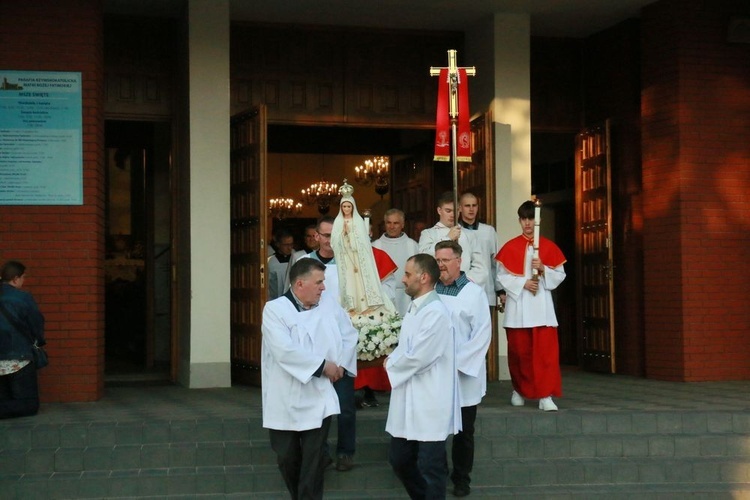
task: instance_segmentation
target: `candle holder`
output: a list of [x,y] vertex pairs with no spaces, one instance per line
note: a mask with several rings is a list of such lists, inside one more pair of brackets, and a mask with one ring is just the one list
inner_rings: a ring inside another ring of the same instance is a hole
[[289,216],[301,213],[302,207],[302,203],[297,202],[291,198],[274,198],[269,200],[269,211],[271,216],[281,220]]
[[301,190],[301,198],[303,202],[309,205],[317,205],[318,213],[325,214],[329,212],[331,204],[336,202],[340,199],[340,195],[338,191],[338,185],[334,183],[330,183],[322,178],[322,180],[312,184],[308,188]]
[[389,190],[389,161],[388,157],[382,156],[378,156],[364,161],[363,164],[355,167],[355,181],[359,184],[366,186],[374,185],[376,193],[380,195],[381,199]]

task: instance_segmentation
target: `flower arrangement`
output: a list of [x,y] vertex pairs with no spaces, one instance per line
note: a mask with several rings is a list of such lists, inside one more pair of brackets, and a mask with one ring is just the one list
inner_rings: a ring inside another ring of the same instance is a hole
[[358,359],[364,361],[371,361],[389,355],[395,348],[398,342],[402,319],[397,313],[393,312],[380,311],[376,313],[355,315],[351,318],[354,328],[359,332],[359,336],[357,348]]

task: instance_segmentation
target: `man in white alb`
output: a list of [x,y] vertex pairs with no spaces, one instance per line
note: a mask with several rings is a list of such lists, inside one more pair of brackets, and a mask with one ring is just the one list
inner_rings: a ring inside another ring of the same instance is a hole
[[481,222],[477,219],[479,208],[479,200],[472,192],[464,192],[459,199],[459,217],[458,222],[464,231],[468,231],[475,235],[484,266],[489,271],[483,287],[486,294],[489,306],[495,306],[497,302],[497,294],[503,289],[497,278],[497,262],[495,258],[499,250],[498,236],[494,227]]
[[463,249],[462,269],[470,280],[483,287],[489,277],[489,272],[484,262],[479,245],[472,231],[464,230],[459,224],[454,224],[455,216],[453,192],[445,192],[438,200],[437,211],[440,219],[433,227],[422,230],[418,245],[420,252],[434,255],[435,245],[440,241],[453,240],[460,244]]
[[405,217],[404,212],[395,208],[391,208],[384,214],[385,232],[380,238],[373,241],[372,246],[386,252],[398,267],[393,276],[396,284],[395,289],[395,305],[401,317],[405,315],[411,300],[405,291],[402,279],[406,262],[409,257],[418,253],[419,251],[417,242],[404,233]]
[[460,269],[462,249],[455,241],[443,241],[436,245],[435,255],[440,271],[440,279],[437,283],[435,289],[441,299],[451,313],[456,339],[456,351],[462,421],[462,431],[453,437],[452,456],[453,469],[451,475],[454,486],[453,494],[459,498],[470,494],[470,474],[473,468],[474,454],[474,427],[478,406],[486,392],[487,383],[486,355],[491,341],[492,327],[489,307],[484,292],[481,287],[470,281]]
[[403,321],[397,347],[384,363],[392,388],[386,431],[392,436],[387,459],[411,498],[444,498],[447,478],[446,439],[461,429],[461,413],[458,395],[458,380],[456,368],[454,334],[449,312],[433,289],[440,275],[437,263],[431,255],[418,254],[407,260],[403,280],[406,292],[414,300]]
[[292,498],[323,499],[323,474],[327,459],[325,446],[332,415],[340,413],[339,399],[332,384],[341,378],[345,370],[356,374],[356,347],[358,334],[352,326],[347,314],[335,300],[321,297],[324,288],[325,265],[312,259],[302,259],[290,269],[291,287],[283,296],[267,303],[263,310],[262,327],[262,403],[263,427],[269,429],[271,447],[277,455],[278,466]]

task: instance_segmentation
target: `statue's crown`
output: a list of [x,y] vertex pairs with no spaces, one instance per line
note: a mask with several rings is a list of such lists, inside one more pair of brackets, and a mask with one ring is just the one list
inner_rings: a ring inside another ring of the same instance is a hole
[[353,191],[354,191],[354,187],[347,183],[347,179],[343,179],[343,183],[339,189],[339,194],[343,197],[352,197]]

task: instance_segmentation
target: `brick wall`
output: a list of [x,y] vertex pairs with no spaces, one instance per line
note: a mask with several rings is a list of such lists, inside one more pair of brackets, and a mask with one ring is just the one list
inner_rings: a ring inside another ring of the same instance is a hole
[[103,121],[102,16],[100,0],[37,0],[1,3],[0,16],[0,69],[11,70],[82,72],[83,94],[83,172],[84,206],[0,206],[0,260],[19,260],[26,264],[28,275],[25,288],[35,296],[45,317],[50,366],[40,372],[41,401],[90,401],[99,399],[103,392],[104,346],[104,306],[103,247],[104,215],[103,170]]
[[729,14],[750,13],[750,4],[740,1],[662,0],[642,10],[643,56],[642,115],[646,362],[647,377],[688,381],[750,379],[750,317],[747,313],[750,283],[743,275],[750,256],[750,103],[750,45],[730,44],[725,41]]

